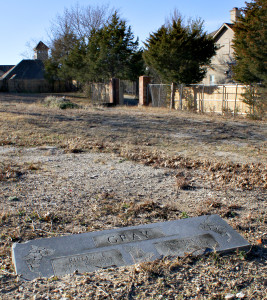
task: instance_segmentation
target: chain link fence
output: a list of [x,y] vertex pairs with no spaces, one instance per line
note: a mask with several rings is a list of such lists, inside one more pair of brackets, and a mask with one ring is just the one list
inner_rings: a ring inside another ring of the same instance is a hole
[[152,107],[166,107],[170,105],[171,97],[171,85],[169,84],[149,84],[148,87],[148,94],[151,98],[152,103]]
[[[198,84],[186,85],[180,84],[182,85],[175,85],[174,106],[176,109],[187,110],[192,110],[200,112],[207,112],[240,114],[244,114],[248,113],[249,109],[248,105],[243,100],[243,96],[246,90],[246,86],[238,84],[230,85],[208,85]],[[148,84],[148,95],[150,98],[152,107],[170,107],[171,97],[171,84]]]

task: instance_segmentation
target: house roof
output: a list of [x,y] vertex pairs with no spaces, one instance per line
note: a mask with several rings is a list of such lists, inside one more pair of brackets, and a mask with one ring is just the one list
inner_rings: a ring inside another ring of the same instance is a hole
[[1,71],[5,73],[11,69],[11,68],[15,66],[13,65],[0,65],[0,71]]
[[22,61],[7,72],[0,78],[3,79],[7,79],[5,80],[14,79],[44,79],[44,72],[45,74],[44,66],[43,62],[40,60],[22,60]]
[[50,48],[48,47],[47,47],[41,40],[34,49],[35,50],[47,50]]
[[224,30],[227,29],[233,30],[234,24],[230,23],[223,23],[223,25],[217,30],[211,33],[210,35],[212,35],[214,39]]

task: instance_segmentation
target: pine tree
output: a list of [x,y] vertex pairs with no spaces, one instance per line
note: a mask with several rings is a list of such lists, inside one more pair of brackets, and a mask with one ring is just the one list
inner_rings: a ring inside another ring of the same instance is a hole
[[267,94],[267,47],[266,43],[267,37],[267,0],[254,0],[248,4],[246,1],[246,7],[242,10],[242,14],[235,26],[234,25],[235,37],[233,41],[233,46],[235,53],[236,64],[233,68],[234,74],[234,79],[240,82],[247,84],[246,92],[243,95],[243,102],[249,105],[250,109],[249,115],[254,118],[262,118],[266,112],[267,108],[267,102],[266,98]]
[[47,79],[51,81],[59,79],[70,80],[72,79],[72,75],[69,71],[65,64],[69,54],[72,50],[75,45],[77,44],[78,40],[74,34],[68,29],[65,34],[57,37],[53,42],[51,46],[51,54],[49,59],[45,62],[46,74]]
[[157,73],[158,73],[162,81],[168,82],[186,83],[184,84],[196,83],[202,80],[206,73],[206,67],[210,62],[211,57],[215,54],[216,48],[213,39],[203,32],[203,22],[196,20],[185,26],[183,25],[182,18],[179,16],[176,20],[172,20],[171,25],[163,25],[157,32],[150,34],[150,35],[145,44],[144,58],[147,65],[153,69]]
[[[130,26],[127,26],[125,21],[120,19],[117,13],[114,13],[110,21],[106,25],[101,28],[96,28],[92,29],[89,37],[78,39],[73,43],[69,52],[56,60],[57,64],[54,67],[52,59],[47,66],[48,70],[52,71],[55,67],[61,78],[71,78],[83,83],[90,81],[103,81],[108,80],[113,77],[134,80],[144,72],[144,62],[142,56],[142,50],[138,48],[138,39],[135,40]],[[55,60],[58,56],[54,55],[51,57]]]
[[88,71],[86,75],[87,79],[96,80],[106,80],[115,77],[123,79],[137,78],[143,72],[143,65],[142,58],[138,49],[138,39],[134,40],[134,36],[129,25],[128,27],[125,21],[120,19],[116,12],[112,17],[111,22],[99,30],[94,30],[88,42],[87,50],[87,54],[85,58],[88,67]]
[[234,66],[234,76],[235,80],[248,84],[255,83],[262,83],[267,84],[267,58],[267,46],[266,42],[267,38],[267,0],[254,0],[250,3],[246,3],[246,7],[242,10],[242,14],[238,21],[234,26],[235,36],[233,43],[233,47],[235,51],[236,66]]

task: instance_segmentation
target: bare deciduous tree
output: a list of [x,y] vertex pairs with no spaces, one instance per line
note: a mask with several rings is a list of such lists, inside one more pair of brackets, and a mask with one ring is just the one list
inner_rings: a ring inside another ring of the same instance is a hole
[[80,6],[78,3],[70,8],[65,8],[63,14],[57,16],[52,22],[48,34],[50,38],[48,45],[50,49],[50,58],[46,63],[46,69],[52,81],[55,78],[69,78],[70,76],[66,68],[66,62],[71,51],[76,47],[85,46],[88,42],[91,36],[91,33],[100,29],[110,22],[112,15],[117,11],[114,9],[109,7],[109,5],[93,6]]
[[33,59],[34,55],[34,49],[37,45],[39,41],[40,40],[34,39],[29,40],[31,41],[27,41],[25,45],[26,49],[24,52],[20,53],[20,54],[23,58],[24,59]]
[[105,5],[93,7],[91,6],[81,6],[77,3],[76,5],[70,8],[65,8],[63,15],[57,15],[55,19],[51,23],[50,31],[49,33],[51,41],[52,41],[65,35],[66,34],[72,34],[78,39],[85,38],[89,38],[92,30],[96,30],[100,28],[111,19],[112,14],[115,12],[115,9],[109,7],[109,5]]
[[171,28],[174,22],[180,21],[183,27],[189,29],[187,30],[191,31],[195,29],[198,30],[202,28],[203,28],[204,22],[204,21],[199,18],[194,19],[192,18],[185,19],[185,18],[176,7],[170,14],[169,16],[165,18],[165,22],[164,26],[167,28]]

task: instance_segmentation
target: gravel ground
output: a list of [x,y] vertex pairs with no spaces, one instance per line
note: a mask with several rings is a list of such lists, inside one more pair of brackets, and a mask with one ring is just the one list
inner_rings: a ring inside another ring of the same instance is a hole
[[[266,258],[266,245],[257,245],[257,241],[262,240],[266,241],[266,223],[264,194],[261,190],[241,191],[229,191],[214,189],[203,178],[204,170],[189,171],[184,169],[184,173],[190,184],[187,189],[180,189],[177,185],[177,170],[142,165],[113,154],[99,153],[89,153],[69,154],[56,147],[43,147],[32,148],[0,147],[1,161],[17,167],[22,171],[18,178],[0,182],[2,221],[2,245],[7,255],[2,256],[2,266],[1,285],[2,299],[118,299],[137,298],[146,299],[179,299],[210,298],[214,293],[214,298],[241,297],[249,299],[263,299],[266,269],[264,262]],[[172,261],[164,260],[153,263],[95,272],[91,274],[78,274],[68,275],[62,278],[38,279],[27,283],[18,281],[13,273],[9,249],[13,241],[24,241],[34,238],[63,235],[180,218],[184,216],[195,216],[207,213],[219,213],[251,243],[255,245],[248,259],[243,258],[244,254],[235,254],[229,257],[223,256],[196,259],[188,258]]]
[[[0,291],[1,299],[192,299],[267,299],[266,289],[267,285],[266,189],[265,124],[220,119],[211,121],[206,116],[182,115],[157,111],[146,112],[136,109],[92,109],[67,111],[51,110],[15,101],[12,105],[0,102],[0,133],[0,224]],[[65,235],[198,216],[207,214],[218,214],[250,242],[251,248],[248,253],[236,252],[223,256],[216,253],[203,257],[167,258],[153,262],[118,268],[112,268],[84,274],[71,274],[63,277],[39,278],[30,282],[21,282],[15,273],[11,258],[11,247],[14,242],[23,242],[32,239]],[[209,138],[211,127],[216,134]],[[195,142],[190,149],[190,141]]]

